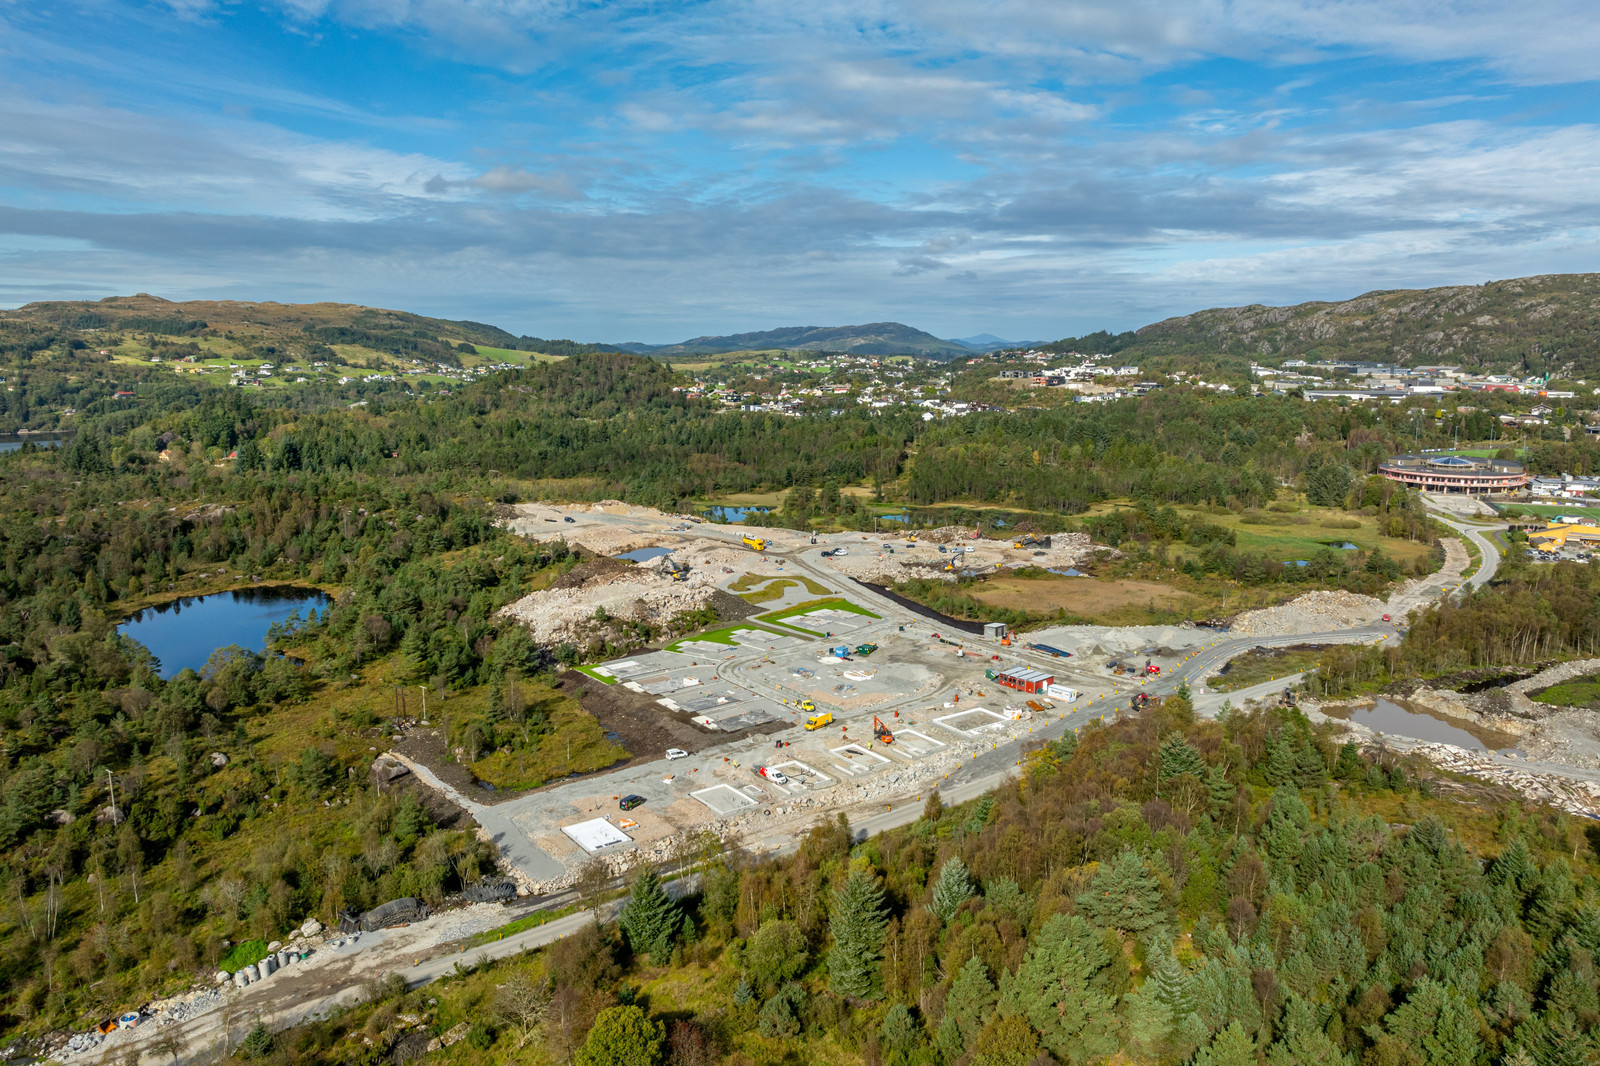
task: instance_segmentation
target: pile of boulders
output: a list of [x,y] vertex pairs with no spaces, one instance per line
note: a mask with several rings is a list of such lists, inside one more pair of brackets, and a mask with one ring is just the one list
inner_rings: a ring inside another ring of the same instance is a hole
[[[1508,765],[1483,754],[1443,743],[1422,743],[1409,748],[1410,753],[1420,755],[1445,770],[1474,777],[1511,788],[1534,802],[1551,806],[1568,813],[1591,819],[1600,817],[1600,783],[1590,780],[1580,780]],[[1370,741],[1371,746],[1377,747],[1376,741]]]
[[585,644],[593,637],[604,636],[610,619],[636,621],[661,626],[684,613],[705,607],[715,590],[711,583],[678,582],[643,569],[637,575],[592,587],[542,590],[531,594],[505,608],[502,614],[525,624],[536,641],[544,645]]
[[1377,623],[1386,611],[1386,604],[1377,598],[1344,591],[1333,590],[1310,592],[1282,605],[1243,613],[1234,620],[1230,628],[1234,636],[1271,636],[1329,632]]

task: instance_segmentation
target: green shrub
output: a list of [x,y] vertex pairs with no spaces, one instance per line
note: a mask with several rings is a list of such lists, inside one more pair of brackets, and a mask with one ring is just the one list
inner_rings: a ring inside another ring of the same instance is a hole
[[267,956],[267,943],[263,940],[249,940],[235,945],[220,961],[219,968],[232,973],[244,967],[259,962]]

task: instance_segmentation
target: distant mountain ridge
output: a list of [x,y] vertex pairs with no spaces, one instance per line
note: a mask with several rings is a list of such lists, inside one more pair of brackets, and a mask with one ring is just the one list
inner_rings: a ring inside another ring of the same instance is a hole
[[1277,363],[1289,359],[1362,361],[1408,365],[1460,365],[1470,369],[1521,368],[1524,372],[1579,377],[1600,375],[1600,273],[1524,277],[1466,286],[1372,291],[1345,301],[1314,301],[1288,306],[1254,305],[1208,309],[1160,321],[1116,336],[1105,332],[1053,342],[1053,350],[1152,355],[1236,355]]
[[660,358],[718,354],[735,351],[777,349],[792,350],[835,351],[864,355],[911,355],[947,359],[974,354],[975,349],[896,322],[832,327],[799,326],[721,336],[704,336],[668,345],[622,344],[615,347]]
[[[464,342],[487,347],[565,355],[619,350],[608,346],[516,335],[491,325],[473,321],[434,318],[407,312],[334,302],[294,304],[265,301],[173,301],[146,293],[91,300],[32,302],[14,310],[0,310],[0,320],[28,321],[71,329],[94,330],[127,330],[174,336],[196,335],[203,331],[248,333],[283,340],[302,340],[308,337],[332,343],[366,344],[382,351],[421,340],[438,348]],[[437,358],[438,350],[419,352]]]

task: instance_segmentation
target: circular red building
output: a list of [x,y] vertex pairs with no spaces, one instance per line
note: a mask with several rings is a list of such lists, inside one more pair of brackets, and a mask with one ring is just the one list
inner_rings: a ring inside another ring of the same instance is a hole
[[1407,454],[1394,456],[1379,465],[1378,472],[1389,479],[1423,491],[1441,493],[1492,494],[1517,492],[1526,489],[1529,480],[1522,464],[1513,461],[1449,453],[1415,455]]

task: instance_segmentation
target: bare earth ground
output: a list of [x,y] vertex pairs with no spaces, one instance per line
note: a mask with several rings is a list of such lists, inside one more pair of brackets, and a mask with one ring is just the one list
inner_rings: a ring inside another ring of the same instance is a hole
[[1105,580],[1066,577],[1050,578],[1019,578],[998,576],[984,583],[983,588],[972,593],[974,599],[989,605],[1013,607],[1030,610],[1052,610],[1063,609],[1081,616],[1089,616],[1120,608],[1152,605],[1164,608],[1180,609],[1195,598],[1158,582],[1125,579]]

